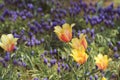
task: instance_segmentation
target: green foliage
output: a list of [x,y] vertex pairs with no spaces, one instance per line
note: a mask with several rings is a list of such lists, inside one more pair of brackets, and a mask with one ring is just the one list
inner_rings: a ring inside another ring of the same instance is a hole
[[[78,36],[78,30],[87,29],[85,28],[95,29],[95,38],[93,39],[90,32],[86,32],[88,44],[88,48],[87,48],[86,52],[89,56],[89,57],[85,64],[79,65],[74,60],[70,55],[72,52],[71,53],[71,48],[69,45],[69,43],[65,43],[59,40],[56,35],[53,31],[53,27],[49,30],[44,30],[43,29],[44,33],[37,33],[33,36],[39,40],[43,37],[45,39],[44,43],[39,44],[41,45],[30,46],[26,46],[27,41],[22,41],[20,37],[17,46],[17,50],[11,53],[10,56],[11,59],[7,62],[7,67],[4,67],[1,62],[0,63],[0,80],[32,80],[37,77],[41,80],[45,79],[43,78],[48,78],[48,80],[88,80],[91,75],[93,79],[94,80],[94,74],[98,75],[99,80],[102,78],[102,73],[98,68],[97,70],[94,58],[94,57],[101,53],[105,55],[108,55],[112,60],[109,64],[108,68],[104,71],[104,75],[108,80],[113,79],[110,77],[114,74],[116,75],[115,79],[119,80],[120,78],[120,59],[116,59],[114,56],[115,53],[113,49],[115,45],[116,47],[117,45],[118,49],[116,53],[120,54],[120,49],[117,44],[117,43],[120,39],[119,34],[120,36],[120,25],[119,21],[116,20],[114,21],[115,25],[114,27],[106,26],[102,23],[97,25],[93,27],[90,23],[86,24],[85,20],[84,20],[82,12],[78,15],[75,17],[71,17],[68,13],[65,18],[65,19],[67,23],[73,23],[77,24],[73,27],[74,32],[73,34],[73,38]],[[41,21],[43,18],[46,22],[48,19],[52,19],[55,17],[53,17],[48,13],[52,8],[56,8],[56,6],[42,0],[22,0],[20,1],[25,1],[25,3],[29,3],[29,1],[33,3],[34,5],[36,2],[35,9],[33,12],[34,13],[34,17],[31,19],[26,18],[28,19],[22,20],[19,16],[15,21],[5,17],[5,22],[0,22],[0,36],[3,34],[9,34],[15,30],[17,34],[20,34],[21,30],[22,30],[26,31],[24,35],[29,39],[29,35],[27,34],[31,31],[30,30],[28,26],[28,22],[31,22],[32,25],[34,21],[42,22]],[[44,16],[36,16],[38,14],[34,11],[36,11],[38,6],[39,4],[43,8]],[[26,66],[21,66],[13,64],[13,60],[18,60],[20,65],[22,62],[26,63]],[[2,56],[5,56],[5,51],[1,50],[3,49],[1,47],[0,53],[0,62],[5,57]],[[21,11],[24,6],[20,9],[13,6],[9,7],[11,5],[7,5],[8,9],[15,9],[19,11]],[[56,49],[58,53],[53,56],[50,54],[50,50],[53,50]],[[64,62],[65,67],[67,64],[69,67],[68,69],[60,67],[59,66],[59,63],[61,66]],[[56,62],[52,67],[50,61],[52,59],[55,58]],[[103,5],[103,0],[100,0],[97,7],[98,8]],[[112,41],[112,47],[109,47],[108,43]],[[114,0],[116,4],[117,3],[120,3],[120,1],[118,0]],[[100,29],[102,25],[104,28],[103,32]],[[46,59],[49,61],[46,63],[44,63],[44,59]],[[31,55],[32,51],[34,51],[34,55]],[[0,14],[4,11],[2,10],[1,9]],[[46,56],[43,52],[47,52]],[[58,72],[58,67],[59,69],[60,68],[60,72]],[[1,0],[0,3],[4,2]],[[51,22],[50,25],[52,24]]]

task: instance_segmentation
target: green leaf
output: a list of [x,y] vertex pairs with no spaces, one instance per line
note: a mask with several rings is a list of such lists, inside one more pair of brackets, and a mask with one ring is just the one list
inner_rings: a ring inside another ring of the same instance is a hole
[[109,80],[110,80],[110,78],[112,74],[112,72],[108,71],[107,71],[105,75],[105,77]]

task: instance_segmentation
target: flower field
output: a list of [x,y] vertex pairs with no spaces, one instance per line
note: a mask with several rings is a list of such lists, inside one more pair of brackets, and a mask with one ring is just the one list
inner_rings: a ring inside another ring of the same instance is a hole
[[0,80],[120,80],[120,0],[87,0],[30,0],[0,0]]

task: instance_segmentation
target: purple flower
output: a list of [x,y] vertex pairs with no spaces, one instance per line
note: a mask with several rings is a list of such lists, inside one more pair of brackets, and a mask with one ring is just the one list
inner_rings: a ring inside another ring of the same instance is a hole
[[31,44],[29,40],[26,44],[26,46],[31,46]]
[[26,18],[26,16],[22,16],[22,20],[25,20]]
[[69,70],[69,67],[67,63],[65,66],[65,70]]
[[34,40],[31,40],[30,44],[32,45],[30,46],[34,46],[35,44]]
[[27,5],[29,9],[33,9],[34,8],[33,4],[30,3]]
[[119,49],[115,46],[114,48],[113,48],[114,53],[115,52]]
[[4,6],[5,5],[0,3],[0,8],[1,10]]
[[52,23],[53,28],[55,26],[59,24],[55,21],[53,22]]
[[47,51],[43,51],[45,52],[42,54],[47,55]]
[[48,78],[44,78],[43,80],[48,80]]
[[29,37],[31,38],[33,35],[33,33],[32,32],[28,32]]
[[42,8],[40,6],[37,10],[37,12],[42,12]]
[[54,65],[56,63],[56,59],[51,59],[50,62],[51,65]]
[[10,11],[7,9],[5,9],[2,15],[3,17],[8,16],[10,15]]
[[95,34],[91,36],[94,41],[95,38]]
[[85,34],[86,32],[86,30],[84,28],[81,32]]
[[19,12],[19,16],[21,16],[21,17],[25,15],[25,13],[26,12],[23,11]]
[[91,80],[93,80],[93,77],[91,76],[88,78]]
[[15,65],[19,64],[17,62],[17,60],[13,60],[13,64]]
[[108,45],[110,48],[113,46],[112,42],[109,42]]
[[5,62],[3,58],[1,57],[0,56],[0,61],[1,63]]
[[79,29],[77,35],[80,36],[81,32]]
[[118,46],[120,46],[120,41],[117,42]]
[[43,37],[41,40],[42,43],[45,41]]
[[47,28],[45,29],[50,30],[51,26],[48,25],[44,27]]
[[64,62],[63,64],[62,62],[62,68],[66,67],[65,66]]
[[22,66],[25,67],[27,66],[25,62],[22,62]]
[[98,80],[98,75],[95,74],[94,76],[95,80]]
[[40,45],[41,43],[41,41],[37,40],[35,40],[35,44],[37,45]]
[[48,61],[45,57],[44,59],[44,63],[47,64],[48,62]]
[[34,80],[40,80],[38,78],[34,78]]
[[57,49],[54,49],[53,52],[55,55],[57,53]]
[[5,61],[9,61],[10,59],[10,54],[11,53],[7,52],[4,58]]
[[94,34],[94,30],[95,32],[94,28],[92,29],[91,30],[91,36],[95,35]]
[[51,48],[50,52],[51,56],[53,54],[53,50]]
[[59,74],[61,70],[60,71],[60,67],[59,68],[58,66],[57,71]]
[[21,36],[16,33],[13,34],[15,38],[21,38],[19,37]]
[[86,30],[87,34],[90,30],[90,28],[87,28]]
[[112,79],[116,78],[117,76],[114,72],[112,75]]
[[26,15],[28,18],[32,18],[33,16],[34,15],[30,12],[27,12]]
[[117,60],[120,56],[118,53],[114,53],[114,56]]
[[0,16],[0,21],[3,22],[5,21],[5,18],[2,16]]

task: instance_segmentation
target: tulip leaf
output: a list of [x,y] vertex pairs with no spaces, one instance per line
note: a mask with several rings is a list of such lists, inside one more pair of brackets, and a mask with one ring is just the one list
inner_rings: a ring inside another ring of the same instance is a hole
[[110,80],[112,73],[111,71],[107,71],[105,75],[105,77],[109,80]]

